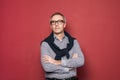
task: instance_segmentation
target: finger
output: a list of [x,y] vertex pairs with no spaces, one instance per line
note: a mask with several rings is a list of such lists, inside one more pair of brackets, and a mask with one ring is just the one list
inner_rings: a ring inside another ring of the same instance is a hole
[[42,60],[46,62],[49,61],[47,58],[42,58]]
[[43,58],[50,59],[52,58],[48,56],[43,56]]
[[77,58],[78,56],[78,54],[76,53],[74,53],[72,58]]
[[42,57],[47,57],[47,58],[51,56],[45,55]]
[[45,59],[43,59],[42,62],[44,63],[48,63],[49,61]]

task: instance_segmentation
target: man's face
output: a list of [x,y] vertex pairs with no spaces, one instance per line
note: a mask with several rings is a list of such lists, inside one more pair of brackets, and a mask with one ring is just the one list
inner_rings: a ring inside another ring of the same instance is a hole
[[63,32],[65,27],[66,27],[66,25],[65,21],[64,21],[62,16],[60,15],[55,15],[51,18],[51,22],[49,23],[51,23],[51,27],[52,31],[56,34],[62,33]]

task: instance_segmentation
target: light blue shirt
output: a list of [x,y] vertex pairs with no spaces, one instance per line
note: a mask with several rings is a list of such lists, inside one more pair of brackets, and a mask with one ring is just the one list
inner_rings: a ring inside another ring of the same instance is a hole
[[[56,55],[55,53],[50,47],[47,42],[42,42],[41,47],[41,61],[43,68],[44,69],[46,78],[59,78],[57,79],[69,78],[77,75],[77,73],[76,68],[79,67],[83,66],[84,64],[84,56],[82,52],[79,44],[77,40],[74,40],[74,44],[71,50],[69,51],[70,57],[68,60],[65,55],[63,58],[62,56],[61,65],[56,65],[49,63],[43,63],[42,61],[42,57],[45,55],[47,55],[53,58],[54,59]],[[64,36],[62,40],[63,41],[58,40],[54,35],[54,40],[55,38],[54,43],[61,49],[65,48],[67,47],[67,43],[69,43],[69,41],[67,37],[68,36]],[[78,57],[76,58],[72,58],[73,54],[78,54]]]

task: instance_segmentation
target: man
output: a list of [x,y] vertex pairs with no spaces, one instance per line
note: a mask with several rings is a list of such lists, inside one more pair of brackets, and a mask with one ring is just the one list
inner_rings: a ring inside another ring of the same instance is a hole
[[50,21],[50,27],[52,30],[51,34],[44,40],[42,41],[41,46],[41,61],[43,68],[45,72],[46,80],[77,80],[76,76],[77,76],[76,68],[79,67],[83,66],[84,62],[84,57],[79,45],[78,41],[74,38],[68,33],[64,30],[66,26],[66,20],[63,14],[62,14],[58,12],[57,12],[52,15],[51,14]]

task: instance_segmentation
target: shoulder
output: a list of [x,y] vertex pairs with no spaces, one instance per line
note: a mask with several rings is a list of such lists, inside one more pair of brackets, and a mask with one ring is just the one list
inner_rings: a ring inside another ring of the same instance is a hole
[[79,45],[79,43],[77,39],[74,39],[74,45]]
[[48,44],[47,43],[46,41],[42,41],[41,44],[42,45]]
[[42,41],[41,44],[41,46],[48,46],[48,43],[46,41]]

